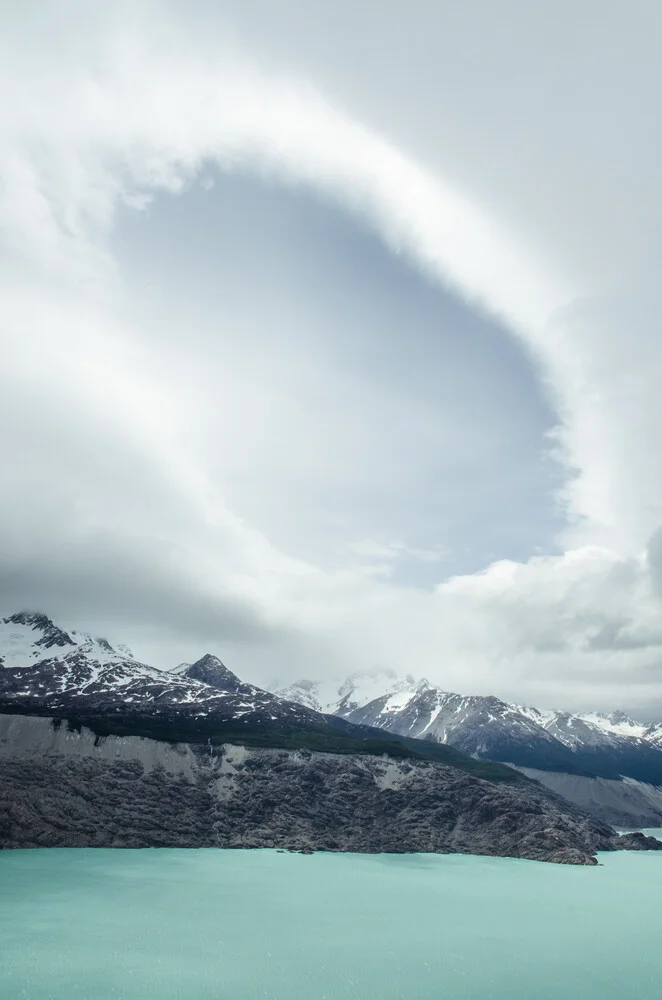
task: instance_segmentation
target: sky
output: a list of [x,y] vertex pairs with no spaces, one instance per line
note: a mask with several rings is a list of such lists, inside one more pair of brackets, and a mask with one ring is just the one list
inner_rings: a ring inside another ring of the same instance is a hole
[[270,686],[384,669],[426,678],[447,689],[551,707],[662,712],[662,351],[658,278],[662,252],[661,145],[657,100],[662,84],[662,10],[656,2],[529,4],[495,0],[432,3],[374,0],[312,4],[303,0],[120,0],[111,6],[68,0],[21,5],[0,1],[0,185],[0,613],[41,609],[66,627],[89,630],[129,644],[140,659],[165,667],[213,651],[245,679]]

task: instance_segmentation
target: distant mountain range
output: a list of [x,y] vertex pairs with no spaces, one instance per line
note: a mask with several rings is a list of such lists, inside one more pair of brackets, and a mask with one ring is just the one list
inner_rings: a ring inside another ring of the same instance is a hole
[[71,733],[93,733],[95,747],[109,737],[153,740],[163,744],[212,748],[223,745],[315,751],[349,755],[387,755],[393,759],[440,763],[478,778],[515,786],[531,777],[603,822],[622,827],[662,826],[662,726],[640,724],[619,713],[607,716],[599,713],[572,714],[511,705],[493,697],[463,696],[446,692],[425,681],[377,674],[350,677],[341,684],[302,681],[273,693],[242,681],[212,653],[167,671],[138,661],[127,647],[84,633],[60,628],[43,613],[21,612],[0,619],[0,716],[42,716]]
[[232,723],[247,727],[275,723],[286,728],[316,726],[323,720],[317,712],[240,681],[217,657],[208,654],[195,663],[173,671],[159,669],[137,661],[127,646],[113,646],[107,640],[74,631],[65,632],[43,614],[18,613],[0,620],[0,707],[61,714],[148,715],[182,723],[212,718],[218,723]]
[[465,696],[447,692],[427,681],[385,673],[356,674],[339,683],[304,680],[272,693],[241,681],[213,654],[166,671],[137,661],[129,648],[82,632],[61,629],[44,614],[20,612],[0,620],[0,706],[0,710],[36,712],[93,718],[148,722],[153,729],[166,725],[183,731],[215,729],[303,731],[377,739],[405,738],[424,755],[456,751],[475,759],[497,761],[529,769],[611,779],[629,778],[662,787],[662,724],[641,724],[620,712],[571,714],[510,704],[491,696]]
[[0,619],[0,848],[59,846],[139,847],[158,846],[276,847],[308,851],[451,852],[502,855],[573,864],[596,864],[595,852],[622,848],[662,850],[662,843],[637,834],[619,838],[612,827],[502,763],[478,759],[446,743],[354,722],[349,716],[365,707],[343,694],[343,715],[320,712],[310,685],[306,689],[309,705],[244,683],[213,654],[167,671],[137,661],[128,649],[82,632],[63,630],[43,614],[22,612]]
[[499,780],[512,781],[517,775],[498,764],[483,764],[449,746],[427,744],[355,723],[309,707],[241,681],[218,657],[208,653],[193,664],[182,664],[169,671],[138,662],[126,645],[112,645],[108,640],[77,631],[65,631],[42,613],[20,612],[0,619],[0,713],[39,715],[66,720],[69,725],[86,726],[100,736],[113,734],[196,743],[228,741],[261,746],[304,746],[337,752],[374,752],[439,761]]
[[613,779],[626,777],[655,785],[662,785],[662,723],[646,724],[635,721],[622,712],[607,714],[597,712],[579,713],[545,710],[507,703],[493,696],[465,696],[445,691],[423,679],[417,681],[411,676],[399,678],[386,674],[353,675],[340,684],[302,680],[278,692],[281,696],[318,711],[330,713],[353,723],[379,728],[391,733],[449,745],[478,758],[496,760],[526,768]]

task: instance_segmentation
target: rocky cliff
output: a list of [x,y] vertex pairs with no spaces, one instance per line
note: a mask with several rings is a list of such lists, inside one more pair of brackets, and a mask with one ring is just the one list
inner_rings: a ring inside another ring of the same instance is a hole
[[595,864],[594,852],[620,846],[611,828],[594,821],[533,782],[495,783],[431,760],[394,760],[384,756],[321,753],[302,750],[247,748],[240,745],[172,744],[147,738],[97,735],[83,727],[78,731],[46,718],[0,715],[0,847],[9,848],[60,846],[139,847],[175,846],[376,852],[449,852],[508,856],[572,864]]

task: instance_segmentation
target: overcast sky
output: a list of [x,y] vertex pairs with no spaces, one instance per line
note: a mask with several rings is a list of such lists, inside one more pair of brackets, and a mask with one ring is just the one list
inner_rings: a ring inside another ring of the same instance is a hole
[[662,711],[662,342],[659,278],[662,252],[662,142],[658,106],[662,83],[662,8],[656,0],[522,4],[519,0],[414,3],[403,0],[223,0],[18,3],[0,0],[0,449],[0,614],[28,607],[45,611],[64,626],[92,630],[131,645],[138,657],[165,667],[214,650],[235,672],[263,684],[389,668],[467,693],[489,693],[542,706]]

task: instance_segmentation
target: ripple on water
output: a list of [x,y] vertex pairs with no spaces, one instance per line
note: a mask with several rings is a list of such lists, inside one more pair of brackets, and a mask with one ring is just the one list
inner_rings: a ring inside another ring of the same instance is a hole
[[658,995],[662,967],[659,948],[662,855],[644,852],[601,855],[602,867],[556,866],[524,861],[461,856],[319,854],[304,856],[265,851],[183,850],[49,850],[0,853],[0,996],[18,1000],[374,1000],[564,1000],[636,1000]]

